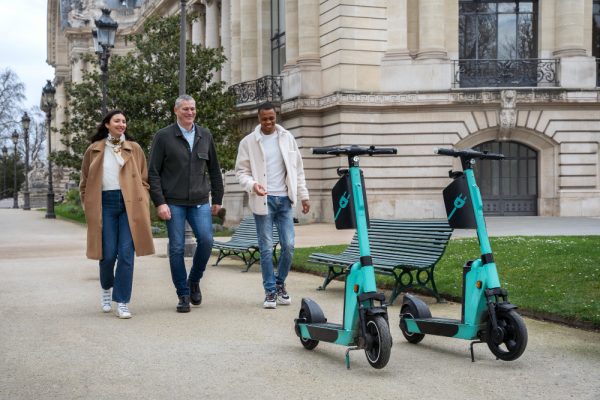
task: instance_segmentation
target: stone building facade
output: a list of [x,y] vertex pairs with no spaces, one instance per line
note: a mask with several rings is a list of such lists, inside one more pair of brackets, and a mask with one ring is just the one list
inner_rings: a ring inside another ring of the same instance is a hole
[[[187,11],[196,17],[188,30],[188,40],[210,47],[222,46],[229,61],[218,75],[238,92],[243,127],[249,131],[254,124],[257,104],[266,99],[276,100],[282,122],[296,137],[303,155],[312,204],[311,214],[298,216],[305,221],[329,221],[332,216],[330,189],[337,179],[336,168],[345,166],[345,160],[312,155],[311,147],[355,144],[397,147],[398,155],[362,159],[372,218],[443,218],[445,214],[440,190],[449,182],[448,170],[459,165],[451,159],[432,154],[435,147],[478,148],[504,152],[511,160],[479,163],[478,176],[488,213],[497,215],[600,216],[600,97],[597,59],[600,55],[600,0],[491,1],[483,0],[200,0],[187,2]],[[49,2],[48,62],[56,68],[56,83],[79,79],[78,53],[92,51],[91,24],[82,22],[86,15],[97,17],[109,1]],[[137,30],[148,16],[178,13],[179,0],[143,0],[112,3],[114,19],[119,22],[119,37]],[[226,193],[224,205],[233,221],[247,212],[245,195],[240,189],[232,172],[226,172]],[[114,51],[127,51],[123,41],[119,41]],[[58,113],[57,124],[65,117]]]

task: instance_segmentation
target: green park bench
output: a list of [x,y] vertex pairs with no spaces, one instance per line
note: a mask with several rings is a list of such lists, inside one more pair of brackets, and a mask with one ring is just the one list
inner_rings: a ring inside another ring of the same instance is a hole
[[[250,216],[244,217],[229,240],[225,242],[214,240],[213,249],[219,250],[218,258],[212,266],[217,266],[222,259],[228,256],[238,257],[244,262],[245,268],[242,272],[247,272],[251,266],[260,260],[260,254],[254,218],[251,214]],[[276,227],[274,225],[273,230],[273,255],[275,263],[277,262],[276,249],[279,242],[279,235]]]
[[[392,275],[395,281],[394,288],[389,300],[390,305],[399,294],[413,288],[421,288],[431,293],[439,302],[441,301],[434,279],[434,267],[443,254],[445,250],[452,233],[452,229],[445,220],[393,220],[371,219],[368,233],[375,274]],[[347,272],[348,268],[360,259],[357,235],[355,234],[349,246],[340,254],[313,253],[309,257],[309,262],[320,264],[328,266],[327,274],[323,283],[318,289],[323,291],[331,281]]]

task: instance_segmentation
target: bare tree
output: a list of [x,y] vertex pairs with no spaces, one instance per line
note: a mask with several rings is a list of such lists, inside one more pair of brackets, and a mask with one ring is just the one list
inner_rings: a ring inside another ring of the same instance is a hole
[[5,139],[9,138],[14,129],[19,129],[20,125],[20,120],[22,112],[22,103],[25,98],[24,92],[25,88],[16,73],[9,68],[0,71],[0,136]]

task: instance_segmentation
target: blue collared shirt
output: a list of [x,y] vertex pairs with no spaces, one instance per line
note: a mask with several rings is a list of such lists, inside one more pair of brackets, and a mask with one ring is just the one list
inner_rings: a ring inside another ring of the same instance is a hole
[[192,125],[192,129],[188,131],[184,128],[177,122],[177,124],[183,135],[189,144],[190,153],[193,147],[195,134],[195,124]]

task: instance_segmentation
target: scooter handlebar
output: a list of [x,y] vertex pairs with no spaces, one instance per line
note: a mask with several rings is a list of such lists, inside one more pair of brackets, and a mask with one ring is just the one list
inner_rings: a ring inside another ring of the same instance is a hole
[[364,147],[353,145],[352,146],[332,147],[321,147],[313,148],[313,154],[317,154],[340,155],[347,155],[351,156],[356,155],[369,155],[369,156],[385,154],[397,154],[397,148],[384,148],[382,147],[378,148],[374,147],[376,146]]
[[437,148],[433,150],[435,154],[450,156],[454,157],[469,158],[485,159],[496,160],[502,160],[506,158],[503,154],[494,153],[490,153],[486,151],[478,151],[471,149],[466,149],[458,150],[443,148]]

